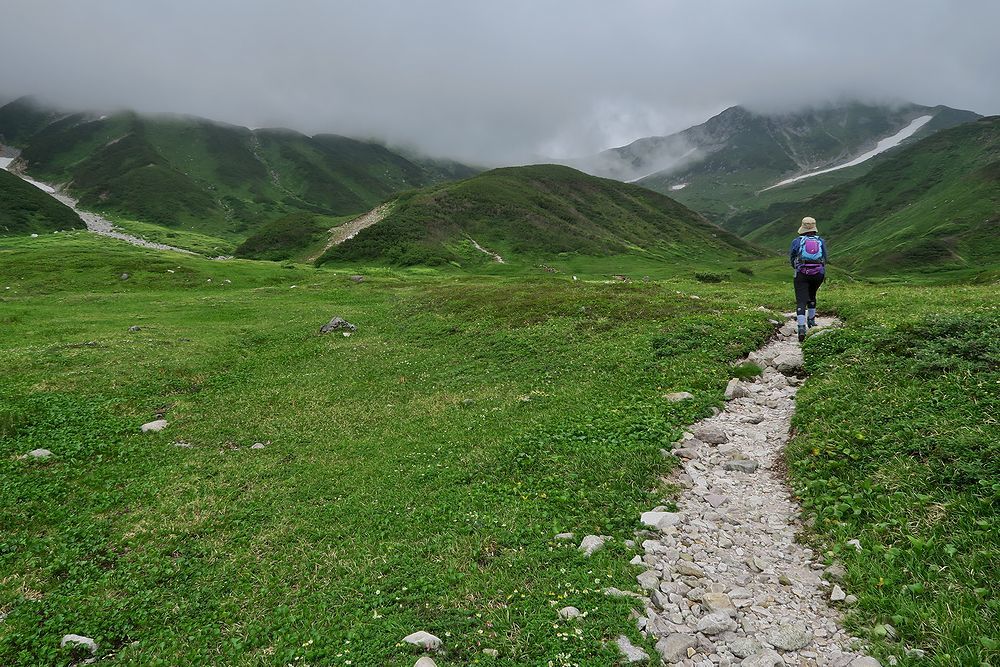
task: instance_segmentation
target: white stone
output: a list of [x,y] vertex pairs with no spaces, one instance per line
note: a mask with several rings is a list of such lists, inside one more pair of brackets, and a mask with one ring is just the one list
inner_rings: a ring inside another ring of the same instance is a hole
[[168,423],[165,419],[159,419],[151,422],[146,423],[141,426],[141,431],[145,433],[146,432],[157,432],[161,431],[167,427]]
[[846,599],[846,594],[840,586],[835,584],[831,592],[830,597],[830,601],[842,601]]
[[586,556],[590,556],[604,547],[606,539],[604,536],[588,535],[583,538],[578,548]]
[[617,644],[621,653],[628,664],[634,664],[648,662],[649,658],[648,654],[642,649],[633,645],[627,636],[621,634],[617,640]]
[[581,613],[579,609],[573,606],[566,606],[558,611],[558,615],[564,620],[571,620],[580,617]]
[[670,402],[678,402],[695,398],[692,393],[684,391],[680,392],[676,392],[670,393],[664,395],[664,399]]
[[92,655],[97,653],[98,647],[97,643],[91,638],[75,634],[68,634],[63,636],[60,642],[60,647],[73,646],[82,646],[88,649]]
[[28,456],[34,458],[47,458],[52,456],[52,452],[47,449],[40,448],[32,450],[28,454]]
[[403,638],[403,641],[412,645],[418,646],[427,650],[436,650],[440,648],[442,644],[441,639],[436,636],[425,631],[417,631]]
[[418,659],[413,667],[436,667],[436,662],[430,657],[425,656]]

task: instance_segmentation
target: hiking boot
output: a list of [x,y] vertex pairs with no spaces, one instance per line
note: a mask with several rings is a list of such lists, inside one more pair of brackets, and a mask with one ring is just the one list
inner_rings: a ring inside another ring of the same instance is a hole
[[817,326],[815,318],[809,318],[807,321],[807,326],[808,328],[812,328]]
[[806,333],[807,329],[805,325],[798,325],[798,340],[800,343],[804,341],[806,337]]

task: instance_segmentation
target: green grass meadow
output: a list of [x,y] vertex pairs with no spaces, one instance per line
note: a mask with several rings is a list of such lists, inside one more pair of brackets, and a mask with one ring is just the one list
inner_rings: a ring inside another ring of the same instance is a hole
[[[620,658],[613,639],[624,632],[639,642],[626,600],[601,594],[606,586],[638,590],[625,543],[639,527],[639,515],[670,493],[663,480],[675,463],[658,452],[721,401],[733,365],[772,335],[771,316],[792,306],[788,275],[777,260],[728,265],[661,265],[632,258],[589,274],[570,257],[556,274],[533,267],[488,267],[484,273],[329,264],[323,268],[243,260],[219,261],[139,249],[79,232],[0,242],[0,665],[69,665],[79,658],[58,646],[67,632],[95,638],[104,662],[127,665],[412,665],[419,654],[400,642],[416,629],[432,632],[445,641],[438,665],[615,665]],[[821,310],[843,316],[846,328],[806,342],[808,370],[789,458],[793,487],[817,521],[807,537],[848,566],[848,589],[860,598],[848,617],[851,627],[905,665],[989,664],[997,659],[997,388],[996,286],[867,285],[835,272],[821,294]],[[608,548],[589,559],[552,536],[563,531],[612,535]],[[319,335],[319,327],[337,314],[358,326],[354,335]],[[141,434],[138,427],[162,414],[171,424],[161,433]],[[556,610],[568,604],[587,612],[581,621],[560,622]],[[695,400],[669,404],[662,395],[690,390]],[[46,461],[19,458],[39,446],[54,452]],[[887,622],[899,630],[893,643],[876,628]],[[906,646],[928,651],[923,661],[903,655]],[[866,550],[852,554],[843,543],[858,537]]]

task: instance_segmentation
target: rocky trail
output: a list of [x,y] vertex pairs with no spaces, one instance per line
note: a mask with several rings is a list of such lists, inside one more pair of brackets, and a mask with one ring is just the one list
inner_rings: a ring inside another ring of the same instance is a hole
[[[762,375],[749,381],[732,380],[726,390],[726,410],[692,425],[672,453],[683,461],[673,480],[682,490],[676,499],[677,511],[661,506],[641,515],[647,530],[633,564],[646,568],[636,578],[646,593],[643,610],[635,616],[639,632],[656,640],[656,649],[664,663],[696,667],[722,665],[764,666],[873,667],[881,663],[858,652],[857,642],[843,630],[830,600],[849,605],[853,600],[836,582],[843,573],[837,565],[826,569],[812,550],[796,542],[799,511],[782,478],[782,451],[787,441],[803,357],[795,335],[794,320],[787,322],[774,340],[748,358],[765,369]],[[626,662],[640,662],[649,658],[623,637],[618,640]],[[837,323],[831,318],[819,318],[819,326],[828,327]]]

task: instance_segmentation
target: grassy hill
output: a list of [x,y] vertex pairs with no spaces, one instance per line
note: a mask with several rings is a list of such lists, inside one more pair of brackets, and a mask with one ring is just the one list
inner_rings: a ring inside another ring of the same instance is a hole
[[85,226],[75,212],[39,189],[7,171],[0,170],[0,235],[23,235],[81,228]]
[[60,113],[46,108],[27,98],[0,107],[0,134],[5,142],[19,147],[28,173],[40,180],[64,184],[86,207],[146,222],[211,235],[232,241],[242,240],[261,224],[298,212],[338,216],[364,212],[398,192],[441,182],[464,172],[461,164],[428,162],[424,167],[380,145],[333,135],[308,136],[288,130],[274,129],[253,130],[193,117],[170,115]]
[[[977,114],[942,106],[930,107],[913,104],[891,106],[849,103],[836,106],[778,114],[759,113],[736,105],[703,123],[670,136],[648,137],[580,161],[578,166],[592,173],[627,180],[639,178],[638,184],[666,194],[719,222],[743,211],[758,209],[774,202],[800,200],[803,194],[818,192],[842,181],[845,175],[838,173],[804,179],[799,186],[763,190],[786,178],[842,164],[874,147],[879,140],[891,136],[924,114],[933,118],[919,129],[913,138],[924,137],[945,128],[977,118]],[[874,164],[870,160],[854,168],[854,176],[864,173]]]
[[630,255],[675,261],[716,255],[729,258],[756,254],[755,249],[743,240],[710,224],[701,216],[665,196],[639,187],[588,175],[564,166],[538,165],[493,170],[466,180],[400,195],[385,219],[325,254],[319,261],[383,262],[400,265],[458,263],[464,265],[489,264],[495,260],[474,244],[509,261],[523,263],[570,255],[599,257]]
[[941,131],[886,158],[868,173],[800,203],[775,204],[763,210],[733,218],[731,227],[745,233],[749,240],[782,250],[804,214],[817,218],[822,234],[829,239],[836,263],[872,273],[962,269],[972,271],[999,264],[1000,248],[996,233],[1000,222],[1000,117],[993,116]]

